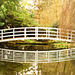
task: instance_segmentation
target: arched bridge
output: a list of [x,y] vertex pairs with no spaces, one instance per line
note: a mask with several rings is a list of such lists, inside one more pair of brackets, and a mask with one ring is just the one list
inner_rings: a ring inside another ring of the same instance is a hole
[[56,62],[60,62],[64,61],[73,60],[75,59],[75,48],[69,49],[57,50],[43,51],[27,51],[17,50],[3,49],[1,47],[0,52],[0,61],[14,62],[23,63],[34,63],[32,62],[41,63],[45,63]]
[[19,27],[21,28],[16,28],[4,29],[0,30],[0,42],[9,41],[18,40],[31,39],[37,39],[35,40],[43,39],[46,40],[44,39],[48,40],[46,39],[55,40],[66,41],[70,42],[74,40],[72,39],[75,39],[75,30],[67,30],[59,28],[55,28],[43,27]]

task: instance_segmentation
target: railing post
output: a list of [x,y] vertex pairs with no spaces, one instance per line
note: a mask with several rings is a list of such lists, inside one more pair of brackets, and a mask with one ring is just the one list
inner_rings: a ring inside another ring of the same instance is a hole
[[61,38],[61,27],[60,29],[60,40]]
[[47,27],[46,29],[46,39],[47,37]]
[[14,32],[15,34],[14,30],[16,29],[13,29],[13,40],[15,35]]
[[35,37],[38,41],[38,27],[35,27]]
[[57,52],[57,55],[56,56],[58,60],[58,50]]
[[67,50],[67,58],[69,58],[69,56],[68,55],[70,54],[68,54],[69,50]]
[[69,40],[69,30],[66,31],[68,31],[67,34],[67,40]]
[[26,39],[26,27],[24,30],[24,36]]
[[14,49],[13,51],[13,63],[14,61]]
[[57,40],[58,38],[58,28],[57,30]]
[[59,62],[61,59],[61,51],[59,51]]
[[35,62],[38,62],[38,51],[39,50],[35,51]]
[[36,61],[37,55],[36,52],[38,51],[35,51],[35,63]]
[[38,61],[38,49],[37,51],[37,63]]
[[48,58],[47,55],[47,51],[46,54],[46,60]]
[[1,59],[3,62],[3,50],[1,48],[2,52],[2,59]]
[[72,48],[70,51],[70,56],[72,59]]
[[26,50],[24,53],[24,61],[26,64]]
[[49,50],[48,53],[48,62],[50,62],[49,57]]
[[3,40],[3,29],[1,32],[1,40]]
[[72,40],[72,29],[71,31],[71,42]]
[[50,29],[48,27],[48,39],[50,36]]

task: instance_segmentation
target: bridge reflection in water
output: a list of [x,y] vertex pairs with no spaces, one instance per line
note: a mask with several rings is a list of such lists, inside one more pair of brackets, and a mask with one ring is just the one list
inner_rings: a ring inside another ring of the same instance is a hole
[[32,62],[39,63],[45,63],[56,62],[60,62],[64,61],[73,60],[75,59],[75,48],[69,49],[58,50],[48,51],[28,51],[16,50],[2,49],[1,47],[0,52],[0,61],[14,62],[21,63],[34,63]]

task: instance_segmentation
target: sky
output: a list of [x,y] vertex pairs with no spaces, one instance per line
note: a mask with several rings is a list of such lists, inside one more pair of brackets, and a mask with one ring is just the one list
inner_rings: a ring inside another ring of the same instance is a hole
[[[24,0],[23,2],[25,3],[26,1],[25,9],[34,9],[35,7],[35,10],[39,9],[35,6],[34,6],[34,2],[35,0]],[[36,0],[36,5],[38,4],[38,0]]]

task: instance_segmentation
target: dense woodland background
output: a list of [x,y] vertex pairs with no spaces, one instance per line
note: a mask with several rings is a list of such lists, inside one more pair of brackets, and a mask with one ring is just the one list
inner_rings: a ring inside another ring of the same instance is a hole
[[[35,27],[38,26],[38,27],[42,26],[40,27],[52,27],[59,28],[70,29],[74,29],[75,31],[75,19],[74,21],[75,17],[75,0],[38,0],[38,4],[37,5],[37,0],[34,0],[34,5],[30,4],[27,3],[28,0],[0,0],[0,29],[8,28],[23,27],[33,27],[31,26]],[[73,44],[68,42],[54,41],[49,40],[51,41],[43,40],[26,40],[22,41],[15,41],[0,43],[0,47],[3,48],[18,49],[22,50],[23,47],[24,49],[25,50],[46,50],[59,49],[75,47],[74,42]],[[75,73],[75,60],[71,61],[60,62],[56,63],[38,64],[38,70],[41,70],[42,71],[42,75],[74,75]],[[30,64],[26,64],[12,63],[4,62],[0,62],[0,75],[15,75],[17,71],[17,75],[19,71],[23,71],[23,70],[28,68],[28,67],[32,65]],[[28,5],[35,8],[32,9],[28,9],[30,8],[25,9],[25,6]]]

